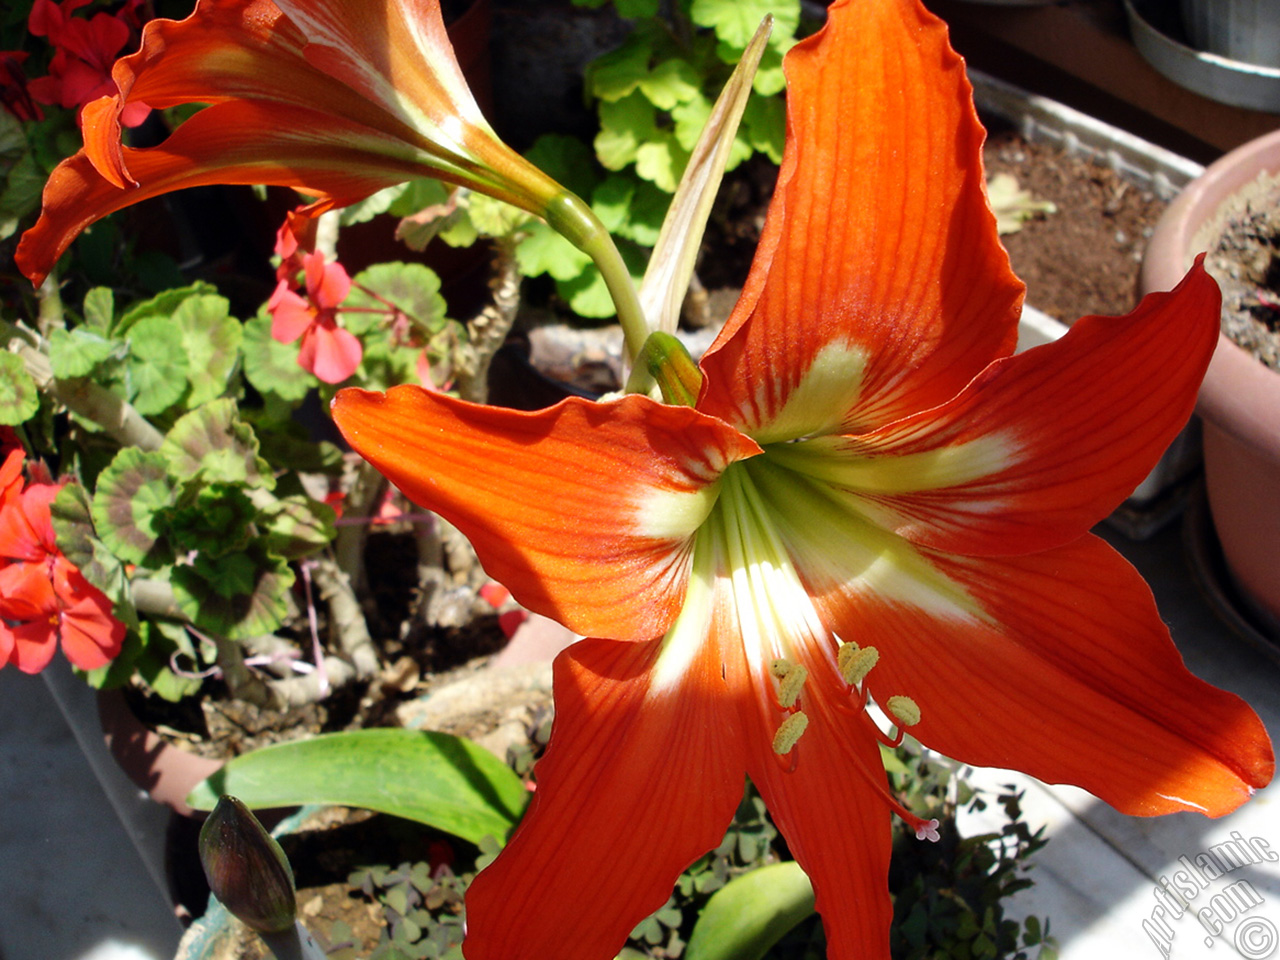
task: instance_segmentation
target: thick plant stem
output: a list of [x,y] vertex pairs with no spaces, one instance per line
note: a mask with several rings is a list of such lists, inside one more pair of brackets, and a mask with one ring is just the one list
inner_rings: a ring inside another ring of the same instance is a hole
[[164,436],[128,403],[110,391],[85,378],[78,378],[61,380],[55,377],[48,357],[34,347],[25,344],[17,350],[38,388],[63,404],[74,413],[96,424],[123,446],[133,446],[145,450],[156,450],[162,445]]
[[328,603],[330,618],[330,630],[338,648],[354,669],[356,678],[367,679],[377,674],[379,667],[379,659],[367,626],[365,618],[347,573],[331,557],[319,556],[314,560],[313,575],[320,597]]
[[463,369],[461,364],[455,376],[455,386],[461,399],[484,404],[487,400],[487,378],[493,355],[505,341],[517,314],[520,302],[520,275],[515,254],[515,242],[510,236],[497,239],[491,282],[493,301],[468,323],[467,363]]
[[344,502],[344,523],[338,527],[333,549],[338,568],[346,575],[353,590],[360,596],[367,592],[367,587],[363,556],[368,527],[364,520],[370,516],[386,488],[385,478],[368,462],[361,460],[355,466],[353,479],[347,496]]

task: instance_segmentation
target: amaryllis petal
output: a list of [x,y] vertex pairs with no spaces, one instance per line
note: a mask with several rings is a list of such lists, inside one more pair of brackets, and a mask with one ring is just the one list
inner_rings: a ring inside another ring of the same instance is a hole
[[530,610],[555,618],[577,633],[623,639],[649,639],[665,632],[681,606],[688,570],[690,538],[715,502],[715,481],[728,464],[759,452],[757,445],[728,426],[688,408],[664,406],[637,395],[599,405],[573,398],[547,410],[530,413],[483,407],[405,385],[384,395],[344,389],[333,401],[333,417],[351,445],[416,502],[441,514],[470,538],[486,570]]
[[905,694],[921,705],[922,719],[911,731],[926,745],[968,763],[1017,768],[1047,781],[1078,784],[1123,812],[1146,816],[1191,809],[1216,817],[1233,810],[1273,776],[1274,757],[1261,721],[1238,697],[1204,683],[1186,670],[1144,582],[1134,569],[1101,540],[1088,535],[1064,547],[1024,557],[971,559],[937,555],[933,560],[952,581],[962,584],[985,612],[983,619],[946,618],[883,598],[853,582],[842,589],[823,591],[823,611],[841,637],[878,648],[881,659],[867,680],[876,699]]
[[797,46],[788,56],[788,147],[765,231],[742,299],[703,364],[708,383],[699,408],[738,425],[759,440],[868,429],[948,400],[990,361],[1012,351],[1022,292],[997,238],[986,202],[980,150],[984,135],[976,117],[962,63],[947,45],[945,26],[910,0],[833,4],[824,33]]
[[1215,284],[1198,265],[1172,293],[1151,295],[1127,318],[1085,317],[1060,340],[993,364],[949,402],[859,437],[828,437],[775,448],[770,459],[831,488],[828,495],[842,499],[850,510],[915,543],[965,555],[1008,555],[1048,549],[1072,540],[1108,514],[1133,491],[1190,416],[1197,388],[1217,343],[1220,294]]
[[807,658],[810,675],[800,701],[810,722],[796,747],[794,769],[769,749],[769,730],[753,729],[746,739],[755,748],[749,762],[750,775],[796,860],[813,882],[818,913],[822,916],[830,960],[884,956],[893,912],[887,881],[893,834],[885,800],[887,785],[877,740],[857,728],[870,720],[833,709],[831,688],[837,681],[831,663]]
[[[82,114],[86,148],[56,169],[35,234],[18,261],[37,283],[73,236],[96,218],[150,196],[184,187],[213,183],[261,183],[291,186],[327,201],[312,210],[353,202],[385,186],[428,175],[473,188],[542,215],[565,191],[496,138],[480,116],[465,85],[442,26],[438,0],[399,0],[382,4],[285,5],[302,20],[296,24],[269,0],[203,0],[184,22],[154,21],[145,28],[141,50],[117,63],[112,75],[121,94],[90,103]],[[161,107],[187,103],[214,104],[184,123],[162,146],[136,152],[120,146],[120,114],[140,101]]]
[[80,231],[105,215],[152,197],[186,187],[214,184],[262,184],[286,186],[326,199],[322,206],[339,206],[424,172],[413,159],[378,158],[372,151],[382,143],[366,127],[300,108],[233,102],[211,106],[189,119],[160,146],[143,150],[123,148],[128,167],[139,186],[120,189],[101,176],[82,151],[56,167],[45,188],[43,213],[35,226],[23,235],[15,259],[25,274],[37,284]]
[[636,923],[664,904],[680,871],[720,842],[743,792],[745,767],[740,739],[723,706],[724,684],[718,647],[709,643],[697,653],[673,687],[657,683],[662,641],[630,643],[589,639],[577,642],[558,657],[555,666],[556,717],[551,748],[536,766],[537,786],[532,805],[502,856],[476,878],[467,895],[468,934],[465,951],[468,960],[508,960],[552,956],[566,960],[598,960],[616,955]]

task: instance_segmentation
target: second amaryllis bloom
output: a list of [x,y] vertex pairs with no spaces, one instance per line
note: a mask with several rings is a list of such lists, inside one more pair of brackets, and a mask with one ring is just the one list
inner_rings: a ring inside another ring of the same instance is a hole
[[[468,960],[609,960],[639,921],[663,904],[681,870],[720,841],[749,775],[814,887],[833,960],[888,956],[890,809],[929,835],[888,793],[878,745],[907,728],[924,744],[970,764],[1018,768],[1049,782],[1078,784],[1127,814],[1229,813],[1272,777],[1275,762],[1264,726],[1242,701],[1187,672],[1141,576],[1089,529],[1130,494],[1186,420],[1217,337],[1219,291],[1198,264],[1174,292],[1150,297],[1126,318],[1084,317],[1061,341],[1013,356],[1023,286],[1012,276],[984,195],[980,129],[961,61],[948,47],[944,26],[913,0],[836,0],[826,30],[788,53],[788,149],[759,250],[737,307],[701,365],[695,406],[664,405],[639,394],[596,404],[574,399],[532,414],[487,408],[406,386],[382,395],[346,389],[334,399],[334,416],[350,443],[416,502],[441,514],[469,536],[487,570],[523,605],[586,635],[555,661],[556,721],[531,808],[504,852],[478,876],[467,897]],[[896,730],[882,730],[866,707],[874,700]]]
[[[191,186],[238,183],[290,186],[318,199],[312,213],[355,202],[386,186],[429,175],[502,199],[542,216],[564,190],[500,141],[484,119],[467,86],[448,39],[437,0],[200,0],[193,14],[182,21],[156,20],[145,27],[140,51],[117,62],[112,74],[120,94],[91,102],[83,112],[84,149],[58,166],[46,186],[42,218],[23,238],[16,259],[23,272],[38,284],[77,234],[100,217],[152,196]],[[160,108],[192,103],[209,103],[156,148],[132,149],[121,143],[121,117],[137,102]]]

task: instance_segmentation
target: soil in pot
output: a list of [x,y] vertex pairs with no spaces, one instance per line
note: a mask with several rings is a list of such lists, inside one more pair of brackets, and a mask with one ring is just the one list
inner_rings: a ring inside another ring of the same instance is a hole
[[1218,282],[1223,291],[1222,330],[1230,339],[1272,369],[1280,371],[1280,174],[1264,174],[1233,196],[1231,202],[1220,209],[1217,216],[1202,226],[1192,243],[1192,248],[1207,250],[1206,267]]

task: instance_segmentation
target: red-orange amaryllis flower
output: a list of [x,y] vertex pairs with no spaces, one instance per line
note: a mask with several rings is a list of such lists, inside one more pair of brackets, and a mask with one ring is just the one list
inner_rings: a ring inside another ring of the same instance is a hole
[[[319,199],[312,212],[348,204],[387,186],[431,175],[501,198],[540,215],[563,193],[562,188],[499,141],[484,120],[465,82],[446,35],[437,0],[200,0],[193,15],[181,21],[155,20],[145,27],[140,51],[117,62],[112,73],[120,94],[90,103],[83,112],[84,149],[57,167],[45,188],[43,216],[22,241],[16,259],[26,275],[38,283],[77,234],[100,217],[151,196],[186,187],[216,183],[274,184],[293,187]],[[181,125],[163,144],[147,150],[121,146],[120,116],[137,101],[161,108],[187,103],[211,104]]]
[[384,394],[341,391],[334,417],[353,445],[415,501],[445,516],[471,538],[487,570],[525,606],[587,635],[555,661],[556,721],[532,806],[509,845],[468,893],[468,960],[613,957],[636,922],[663,903],[681,869],[719,842],[749,774],[815,888],[833,958],[887,956],[889,812],[877,727],[864,709],[868,696],[927,745],[969,763],[1019,768],[1047,781],[1079,784],[1128,814],[1228,813],[1273,776],[1273,753],[1261,721],[1239,700],[1187,672],[1138,573],[1088,529],[1126,497],[1189,415],[1216,338],[1219,292],[1198,265],[1173,293],[1153,295],[1126,318],[1085,317],[1059,342],[1011,356],[1023,289],[1011,273],[984,198],[980,131],[961,63],[948,47],[944,27],[913,0],[838,0],[825,31],[788,54],[788,145],[764,236],[739,306],[701,365],[702,387],[694,408],[633,396],[596,404],[573,399],[535,414],[491,409],[405,386]]

